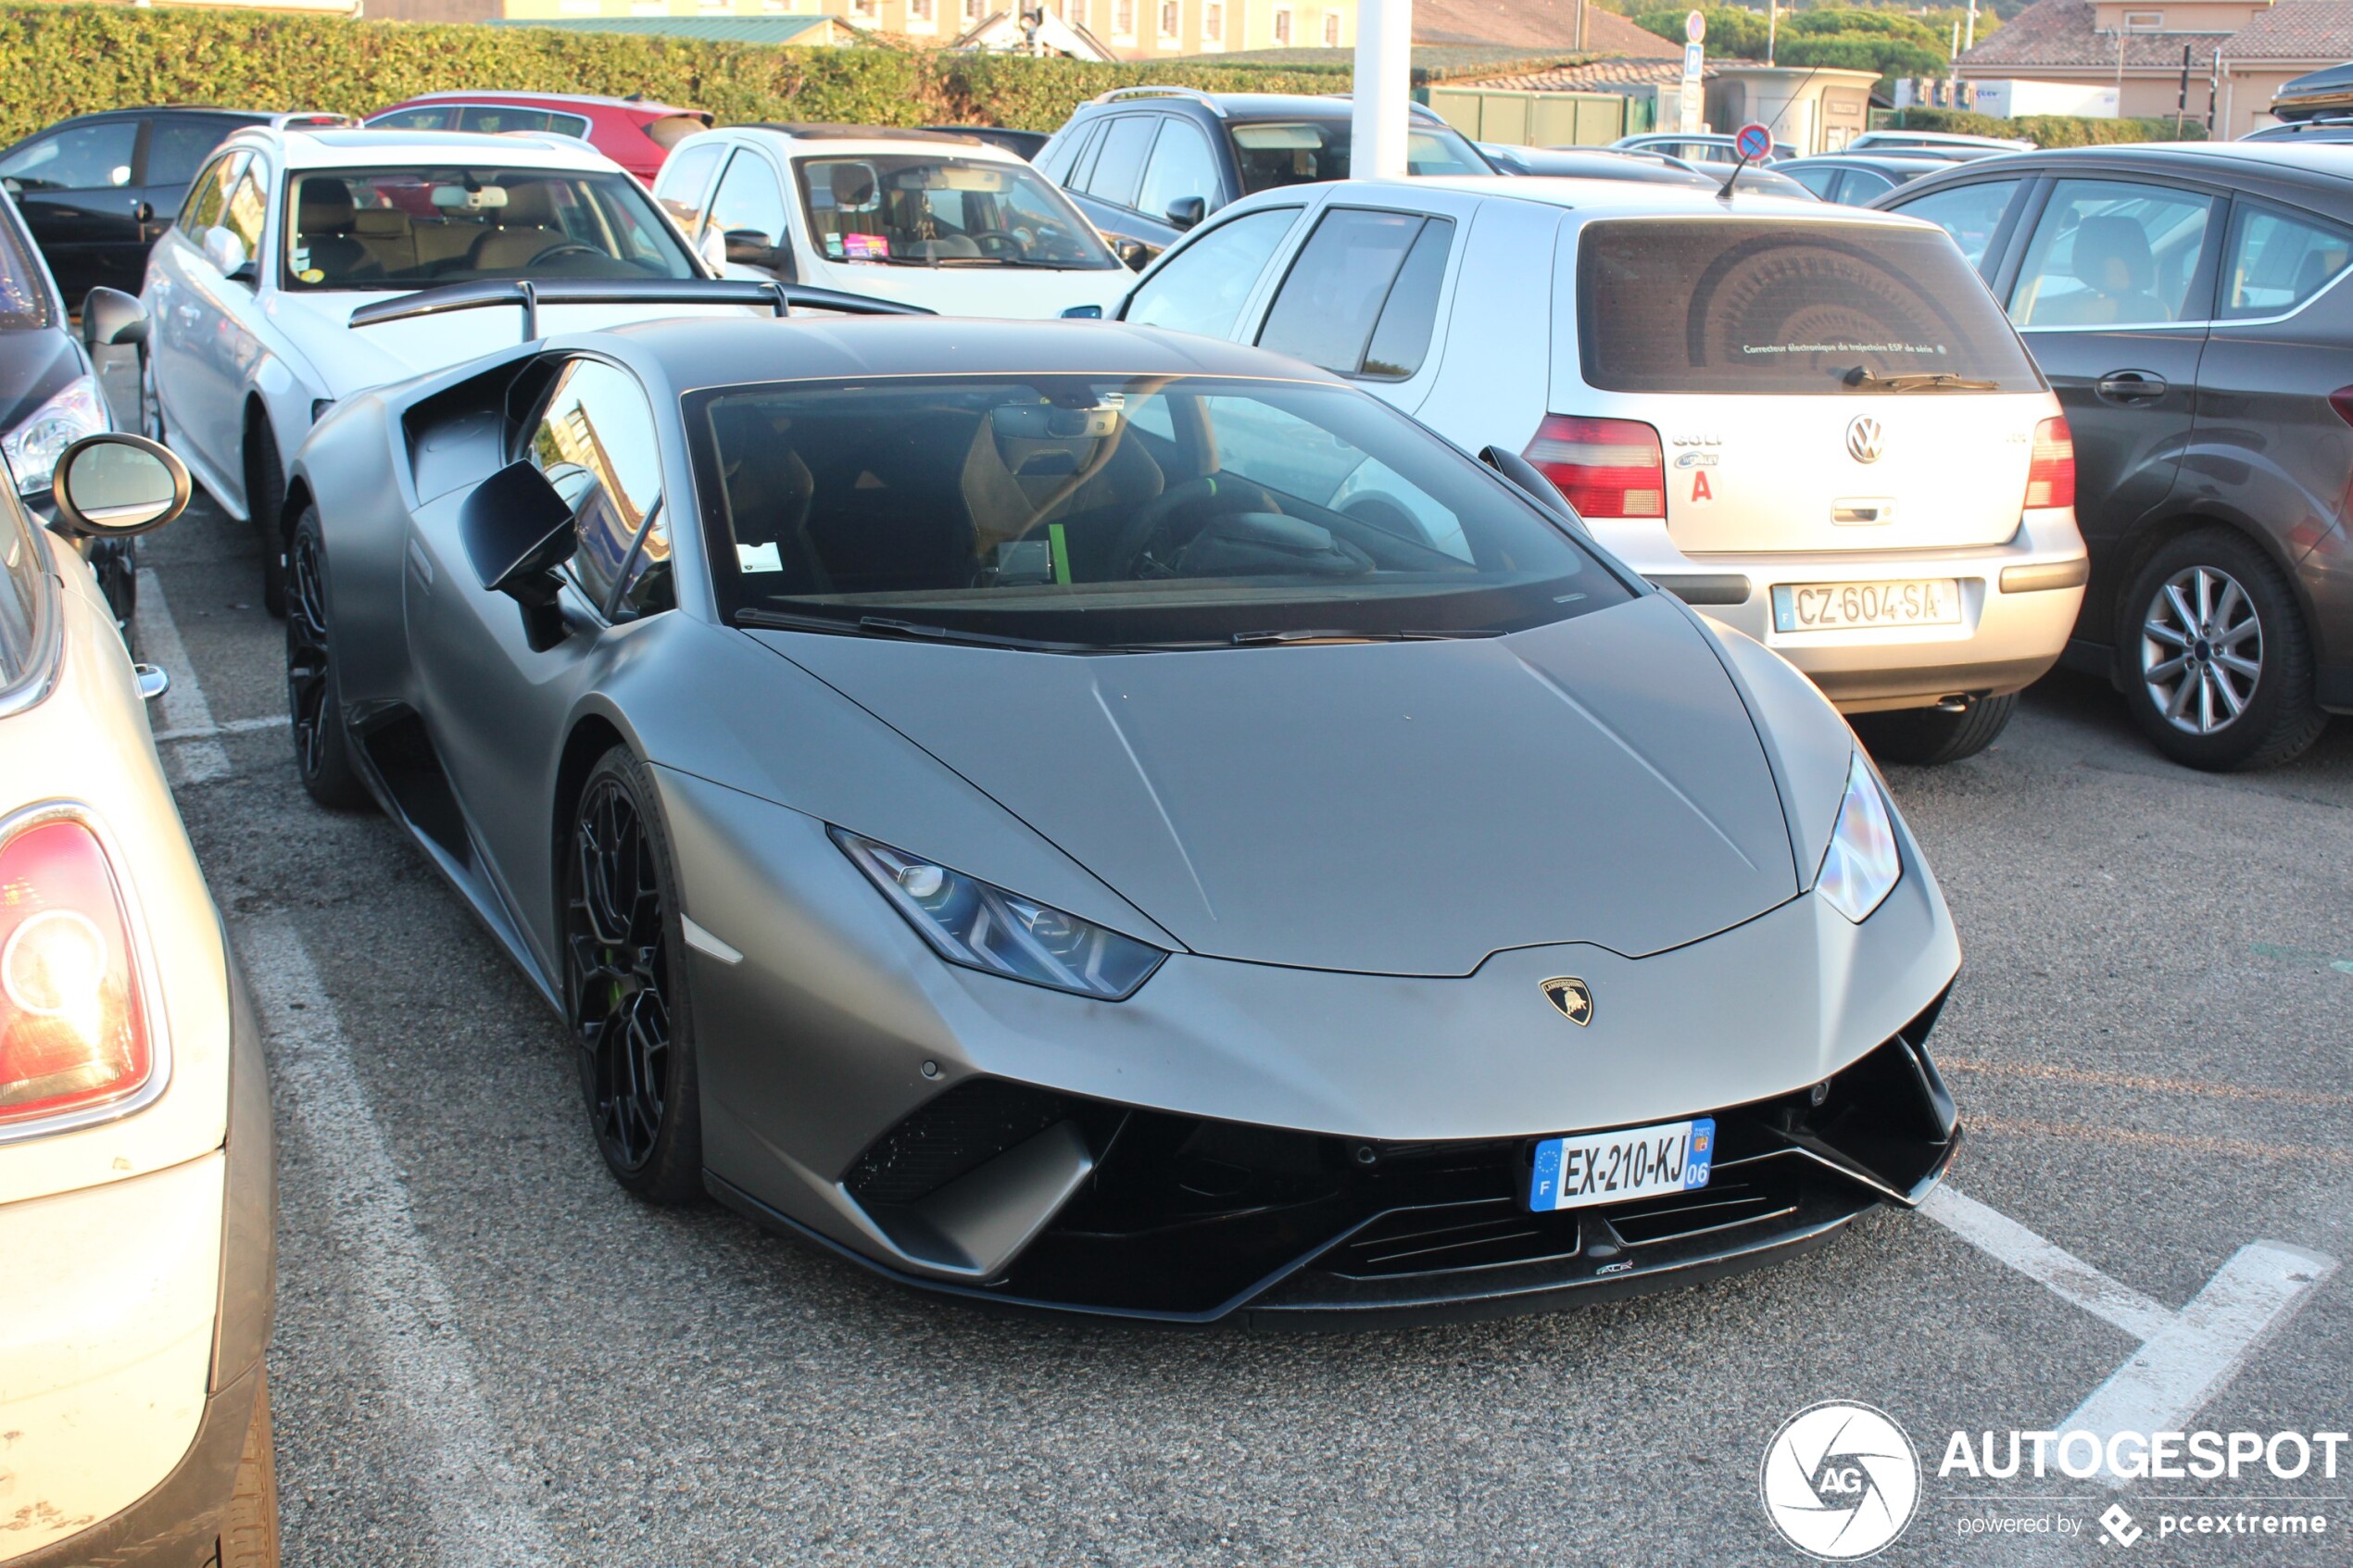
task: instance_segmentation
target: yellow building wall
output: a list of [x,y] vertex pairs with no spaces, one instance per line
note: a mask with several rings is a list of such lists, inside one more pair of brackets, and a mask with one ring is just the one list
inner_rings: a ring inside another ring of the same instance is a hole
[[[1048,0],[1049,7],[1066,19],[1086,27],[1124,59],[1148,59],[1248,49],[1353,47],[1356,38],[1356,0]],[[503,0],[503,16],[520,20],[598,17],[749,17],[784,15],[833,15],[866,31],[926,42],[949,43],[989,15],[1019,0]]]

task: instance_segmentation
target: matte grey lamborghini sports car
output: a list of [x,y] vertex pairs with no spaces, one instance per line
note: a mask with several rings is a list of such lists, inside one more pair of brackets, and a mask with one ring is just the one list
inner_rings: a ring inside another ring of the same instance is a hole
[[1959,960],[1941,893],[1844,722],[1790,666],[1648,586],[1591,546],[1556,494],[1514,456],[1475,460],[1335,377],[1247,348],[1122,325],[811,319],[666,321],[539,343],[338,406],[296,461],[288,673],[302,778],[325,803],[380,802],[469,900],[575,1033],[592,1129],[617,1180],[651,1200],[721,1199],[904,1281],[1005,1302],[1169,1320],[1368,1321],[1513,1311],[1707,1277],[1804,1248],[1881,1200],[1916,1204],[1945,1168],[1959,1128],[1925,1043]]

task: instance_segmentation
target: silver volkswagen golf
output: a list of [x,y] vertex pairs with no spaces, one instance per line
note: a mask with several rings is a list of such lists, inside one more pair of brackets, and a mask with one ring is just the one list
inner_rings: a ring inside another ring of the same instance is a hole
[[1965,257],[1934,226],[1824,204],[1598,180],[1425,178],[1265,191],[1220,211],[1143,275],[1124,308],[1125,320],[1253,344],[1322,366],[1409,413],[1470,452],[1492,444],[1521,453],[1554,481],[1613,554],[1705,614],[1768,645],[1814,679],[1883,760],[1949,762],[1988,746],[2009,718],[2017,693],[2057,662],[2072,625],[2089,569],[2073,512],[2073,445],[2059,404]]

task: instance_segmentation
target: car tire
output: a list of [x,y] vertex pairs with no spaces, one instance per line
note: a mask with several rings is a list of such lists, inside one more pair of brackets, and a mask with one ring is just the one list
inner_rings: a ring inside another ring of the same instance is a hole
[[563,954],[566,1016],[580,1049],[584,1093],[593,1133],[613,1179],[639,1198],[667,1206],[689,1203],[703,1196],[698,1083],[675,862],[651,771],[624,746],[609,750],[591,770],[573,806],[564,858]]
[[253,1409],[228,1507],[218,1538],[218,1568],[278,1568],[281,1561],[278,1499],[274,1467],[274,1439],[266,1368],[258,1376]]
[[333,653],[333,630],[327,608],[322,532],[317,508],[308,506],[297,522],[291,549],[285,630],[285,664],[290,727],[298,774],[307,792],[318,804],[340,810],[366,806],[371,798],[353,762],[351,738],[343,719],[338,673]]
[[2328,719],[2316,701],[2314,661],[2309,633],[2285,575],[2260,547],[2233,530],[2216,527],[2187,533],[2159,548],[2137,572],[2118,614],[2118,658],[2128,709],[2158,750],[2176,762],[2207,771],[2244,771],[2277,766],[2302,753],[2320,736]]
[[266,415],[258,413],[246,443],[246,496],[250,520],[261,538],[263,556],[261,599],[264,609],[274,618],[286,614],[286,556],[290,537],[283,531],[286,494],[284,474],[276,442]]
[[1971,757],[1988,748],[2006,728],[2016,709],[2018,698],[2015,693],[1975,700],[1961,711],[1926,709],[1855,715],[1850,723],[1876,762],[1936,767]]

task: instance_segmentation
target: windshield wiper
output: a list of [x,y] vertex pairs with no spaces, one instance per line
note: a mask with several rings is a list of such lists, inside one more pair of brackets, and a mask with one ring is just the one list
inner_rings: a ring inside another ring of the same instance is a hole
[[799,614],[749,607],[736,610],[734,620],[739,627],[800,631],[835,634],[913,638],[950,644],[1035,651],[1076,653],[1099,651],[1094,646],[967,631],[877,616],[862,616],[853,621],[820,615]]
[[1461,630],[1404,630],[1392,633],[1373,633],[1343,629],[1296,629],[1245,632],[1232,634],[1231,643],[1237,646],[1279,646],[1307,643],[1353,643],[1440,640],[1469,640],[1499,637],[1505,633],[1492,629]]
[[1926,390],[1996,391],[2000,383],[1989,379],[1966,377],[1951,372],[1919,372],[1882,376],[1859,365],[1843,376],[1843,384],[1852,387],[1874,386],[1895,392]]

